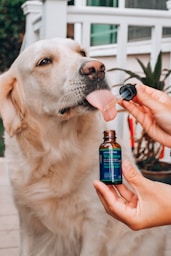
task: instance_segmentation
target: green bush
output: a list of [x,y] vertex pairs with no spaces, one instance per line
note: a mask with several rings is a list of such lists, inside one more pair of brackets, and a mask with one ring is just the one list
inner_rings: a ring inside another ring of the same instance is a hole
[[0,72],[2,72],[9,68],[12,63],[19,53],[23,38],[25,29],[25,19],[21,6],[25,1],[23,0],[0,0]]
[[[10,66],[14,60],[18,55],[20,50],[24,34],[25,28],[25,18],[22,11],[21,6],[25,1],[23,0],[0,0],[0,73],[3,72],[10,67]],[[4,154],[4,149],[5,149],[3,136],[4,130],[3,124],[1,118],[0,120],[0,156],[2,157]]]

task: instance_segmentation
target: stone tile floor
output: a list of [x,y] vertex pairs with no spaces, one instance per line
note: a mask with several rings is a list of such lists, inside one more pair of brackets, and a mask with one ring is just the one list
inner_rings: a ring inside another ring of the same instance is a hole
[[19,225],[17,211],[14,205],[11,194],[7,171],[6,170],[4,161],[1,157],[0,160],[0,256],[19,256]]
[[[17,212],[12,199],[10,188],[10,184],[8,179],[8,175],[7,171],[5,167],[4,159],[0,157],[0,256],[19,256],[19,224]],[[161,256],[171,256],[171,229],[170,227],[170,231],[167,235],[166,247],[165,250]]]

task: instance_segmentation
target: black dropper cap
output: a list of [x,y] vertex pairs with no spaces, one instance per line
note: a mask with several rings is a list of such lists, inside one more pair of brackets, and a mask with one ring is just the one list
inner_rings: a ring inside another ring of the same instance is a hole
[[135,86],[136,85],[130,84],[125,84],[127,85],[122,85],[124,86],[120,87],[119,93],[124,100],[129,101],[135,96],[136,96],[137,92]]

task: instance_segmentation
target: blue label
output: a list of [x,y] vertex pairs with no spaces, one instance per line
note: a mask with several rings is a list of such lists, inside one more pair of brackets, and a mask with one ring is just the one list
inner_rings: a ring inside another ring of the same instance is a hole
[[122,177],[121,158],[121,149],[119,148],[114,148],[116,149],[110,148],[106,148],[108,149],[101,149],[99,150],[100,164],[100,180],[104,182],[115,183],[119,183],[122,181]]

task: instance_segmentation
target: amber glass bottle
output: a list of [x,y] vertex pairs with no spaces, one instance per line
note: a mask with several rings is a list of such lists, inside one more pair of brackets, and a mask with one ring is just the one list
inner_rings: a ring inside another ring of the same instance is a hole
[[121,153],[121,146],[116,142],[116,138],[115,131],[113,130],[107,130],[105,131],[104,132],[104,142],[100,145],[99,150],[100,173],[100,180],[106,184],[108,185],[111,184],[121,184],[122,182],[122,177],[121,158],[122,158]]

